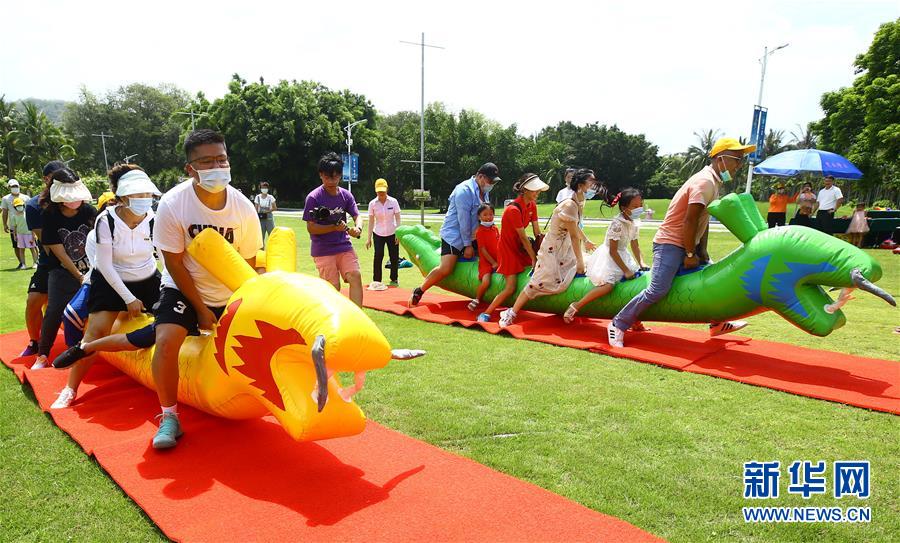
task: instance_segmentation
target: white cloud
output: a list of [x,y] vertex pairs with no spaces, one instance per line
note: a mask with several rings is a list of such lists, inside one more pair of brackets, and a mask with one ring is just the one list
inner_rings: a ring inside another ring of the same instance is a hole
[[233,72],[249,80],[314,79],[334,88],[347,88],[366,95],[382,112],[419,109],[419,48],[400,44],[400,40],[416,41],[423,30],[428,42],[446,46],[445,50],[426,50],[426,101],[444,101],[451,109],[472,108],[528,134],[561,120],[617,124],[626,131],[644,133],[665,152],[681,150],[693,141],[693,132],[715,127],[733,135],[746,135],[757,96],[762,48],[788,42],[792,45],[770,57],[764,98],[771,128],[792,130],[822,116],[817,103],[822,93],[853,82],[852,59],[867,48],[878,25],[897,17],[896,1],[760,1],[738,7],[717,2],[579,2],[566,0],[539,4],[471,2],[371,2],[313,3],[178,1],[145,2],[19,2],[4,8],[9,21],[0,55],[0,92],[11,98],[29,97],[74,99],[81,84],[98,93],[131,82],[171,82],[191,92],[202,91],[210,97],[222,96]]

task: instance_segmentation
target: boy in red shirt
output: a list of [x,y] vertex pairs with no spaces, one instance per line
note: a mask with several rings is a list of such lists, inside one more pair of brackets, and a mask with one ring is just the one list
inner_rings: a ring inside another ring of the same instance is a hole
[[500,236],[499,231],[494,224],[494,209],[489,203],[484,203],[479,206],[478,213],[480,224],[477,228],[475,233],[479,256],[479,266],[478,275],[480,282],[475,299],[471,300],[467,307],[471,311],[475,311],[485,293],[490,286],[493,270],[497,268],[498,249]]

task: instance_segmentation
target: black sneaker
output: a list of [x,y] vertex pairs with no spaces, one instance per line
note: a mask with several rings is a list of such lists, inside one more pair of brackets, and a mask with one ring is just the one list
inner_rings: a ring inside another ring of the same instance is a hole
[[408,307],[414,307],[418,305],[424,293],[423,289],[416,287],[413,291],[408,303]]
[[64,369],[74,364],[89,355],[78,344],[68,349],[59,355],[52,363],[53,367],[57,369]]

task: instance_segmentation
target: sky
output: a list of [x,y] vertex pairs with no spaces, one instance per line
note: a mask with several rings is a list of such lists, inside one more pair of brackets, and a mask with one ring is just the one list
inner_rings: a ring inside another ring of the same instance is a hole
[[399,42],[418,42],[423,31],[427,42],[444,47],[425,51],[425,102],[441,101],[451,110],[474,109],[505,125],[516,124],[520,134],[529,135],[561,121],[615,125],[629,133],[642,133],[665,153],[681,151],[697,141],[693,133],[716,128],[724,135],[749,137],[753,106],[758,101],[762,48],[791,44],[769,56],[762,105],[769,108],[768,127],[789,133],[823,116],[818,102],[822,94],[852,84],[854,56],[866,51],[879,25],[900,17],[898,0],[760,0],[744,3],[694,1],[492,2],[487,1],[339,2],[210,1],[198,0],[134,2],[32,0],[4,5],[4,47],[0,48],[0,92],[8,99],[37,98],[75,100],[81,86],[100,94],[129,83],[172,83],[192,93],[203,91],[208,98],[222,97],[234,72],[249,80],[312,80],[365,95],[381,113],[420,109],[421,48]]

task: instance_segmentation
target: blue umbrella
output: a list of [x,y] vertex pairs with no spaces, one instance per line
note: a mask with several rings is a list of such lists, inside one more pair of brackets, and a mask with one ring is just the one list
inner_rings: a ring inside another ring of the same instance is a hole
[[860,179],[863,174],[857,167],[844,157],[837,154],[815,149],[802,149],[780,153],[769,158],[754,167],[753,174],[781,176],[787,177],[796,175],[800,173],[811,173],[825,176],[830,175],[836,178],[845,179]]

